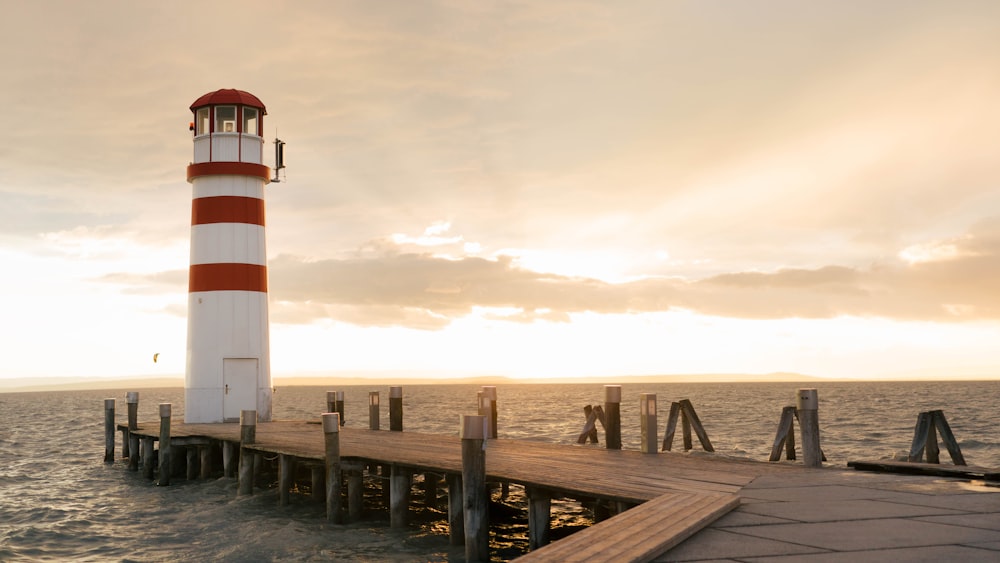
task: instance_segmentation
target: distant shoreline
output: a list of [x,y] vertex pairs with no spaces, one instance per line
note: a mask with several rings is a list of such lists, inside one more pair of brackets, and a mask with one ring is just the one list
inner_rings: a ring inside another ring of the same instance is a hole
[[[816,384],[825,382],[908,381],[980,381],[999,380],[998,376],[955,375],[951,377],[920,377],[832,378],[780,372],[767,374],[696,374],[597,376],[566,378],[542,378],[518,379],[505,376],[437,377],[400,375],[396,376],[381,375],[368,377],[329,375],[274,377],[274,387],[309,386],[361,386],[478,384],[483,385],[546,384],[596,384],[677,383],[807,383]],[[0,379],[0,393],[59,391],[86,391],[159,388],[183,388],[184,377],[128,377],[112,379],[87,379],[81,380],[69,378],[32,379],[30,384],[18,379]]]

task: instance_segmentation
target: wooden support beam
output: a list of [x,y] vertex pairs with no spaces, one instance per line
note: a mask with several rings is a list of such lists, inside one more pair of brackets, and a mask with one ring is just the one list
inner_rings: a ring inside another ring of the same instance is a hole
[[405,528],[408,524],[410,492],[412,475],[409,469],[395,464],[391,465],[390,486],[390,528]]
[[159,472],[157,485],[162,486],[169,485],[171,472],[170,459],[171,455],[170,434],[171,403],[159,403],[160,424],[159,447]]
[[967,465],[958,443],[944,415],[943,411],[939,410],[934,410],[932,415],[934,424],[935,424],[954,464],[957,465]]
[[448,488],[448,508],[449,542],[452,545],[463,545],[465,536],[464,531],[463,488],[462,478],[461,474],[453,474],[449,473],[446,477]]
[[681,411],[680,404],[677,402],[672,402],[669,410],[666,429],[662,444],[661,451],[671,451],[673,442],[675,436],[678,419]]
[[788,459],[795,460],[794,443],[794,428],[795,406],[785,406],[782,411],[777,429],[775,438],[769,458],[769,462],[775,462],[781,459],[782,450],[784,449]]
[[550,543],[551,517],[551,493],[543,489],[534,487],[527,487],[526,492],[529,503],[528,525],[529,551],[537,549]]
[[461,421],[460,432],[462,456],[463,506],[465,541],[465,558],[468,563],[490,561],[489,546],[489,525],[488,512],[489,498],[485,480],[485,462],[486,458],[484,449],[485,433],[484,429],[485,417],[480,415],[463,415]]
[[255,464],[254,453],[247,448],[256,441],[256,432],[257,414],[256,410],[242,410],[240,416],[240,440],[238,478],[238,494],[243,495],[252,494],[254,482]]
[[[698,437],[703,449],[708,452],[714,452],[714,448],[711,443],[705,430],[690,400],[683,399],[679,402],[686,419],[690,421],[690,423]],[[686,429],[685,434],[689,433]]]
[[605,400],[604,411],[606,418],[606,432],[605,437],[607,449],[621,449],[621,422],[620,417],[621,385],[605,385]]
[[290,495],[293,484],[293,480],[295,467],[295,457],[285,454],[279,454],[279,467],[278,502],[279,506],[286,506],[290,504]]
[[115,458],[115,398],[108,398],[104,400],[105,426],[105,448],[104,463],[113,463]]
[[327,520],[338,524],[342,522],[341,512],[342,478],[340,456],[340,446],[339,437],[340,422],[338,413],[325,413],[321,416],[324,435],[325,469],[326,499],[326,516]]

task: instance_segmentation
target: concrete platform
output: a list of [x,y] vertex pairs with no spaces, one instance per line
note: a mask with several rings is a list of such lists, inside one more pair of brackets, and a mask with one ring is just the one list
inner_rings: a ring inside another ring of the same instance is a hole
[[1000,562],[1000,488],[976,480],[874,473],[825,468],[789,475],[762,475],[741,490],[742,502],[739,507],[655,560],[659,562],[690,561],[791,562],[838,562],[931,561]]

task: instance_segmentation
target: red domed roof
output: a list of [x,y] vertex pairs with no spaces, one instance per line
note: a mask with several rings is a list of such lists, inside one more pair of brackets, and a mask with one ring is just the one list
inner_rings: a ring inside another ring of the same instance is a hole
[[266,115],[266,108],[259,98],[245,91],[233,89],[221,89],[216,91],[205,94],[198,98],[189,108],[193,111],[197,108],[211,105],[232,104],[238,104],[258,108]]

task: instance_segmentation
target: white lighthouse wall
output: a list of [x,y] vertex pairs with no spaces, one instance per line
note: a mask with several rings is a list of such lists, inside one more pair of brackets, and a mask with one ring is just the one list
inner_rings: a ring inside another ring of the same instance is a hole
[[266,265],[265,232],[263,226],[238,223],[215,223],[192,226],[191,241],[191,264],[236,263]]
[[240,196],[264,199],[264,183],[262,179],[254,177],[234,175],[219,175],[217,176],[205,176],[196,178],[193,183],[193,198],[197,198],[221,196]]
[[258,359],[258,371],[256,387],[257,404],[244,407],[257,409],[259,420],[266,421],[271,419],[271,380],[269,368],[268,313],[267,294],[262,292],[239,291],[190,292],[188,308],[188,352],[185,389],[185,422],[223,422],[223,411],[225,388],[223,375],[224,359]]

